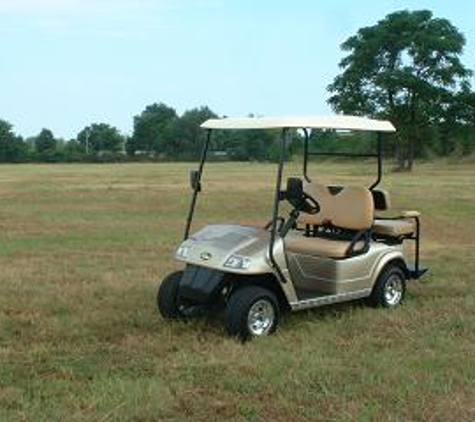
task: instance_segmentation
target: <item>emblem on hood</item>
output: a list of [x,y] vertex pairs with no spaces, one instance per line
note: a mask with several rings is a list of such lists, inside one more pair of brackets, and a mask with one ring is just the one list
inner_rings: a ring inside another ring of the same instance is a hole
[[200,258],[205,261],[207,261],[211,259],[212,258],[212,254],[208,252],[203,252],[202,254],[201,252]]

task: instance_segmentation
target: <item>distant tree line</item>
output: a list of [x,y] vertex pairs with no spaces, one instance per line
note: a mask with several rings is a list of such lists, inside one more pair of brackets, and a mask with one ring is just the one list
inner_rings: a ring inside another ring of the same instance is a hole
[[[340,63],[341,72],[328,88],[330,94],[329,103],[336,112],[391,120],[398,129],[393,142],[385,143],[385,154],[394,154],[398,169],[411,170],[415,159],[439,156],[472,154],[475,149],[475,95],[470,84],[471,71],[462,64],[460,59],[465,43],[464,37],[448,20],[435,18],[429,10],[394,12],[373,26],[361,29],[342,44],[342,49],[349,54]],[[80,131],[75,138],[68,141],[56,138],[50,130],[44,129],[36,136],[25,139],[15,133],[9,122],[0,119],[0,162],[102,162],[136,160],[190,160],[198,158],[206,133],[199,127],[205,120],[219,116],[207,106],[187,110],[180,117],[175,109],[163,103],[156,103],[146,107],[140,114],[134,117],[133,133],[129,136],[122,134],[117,128],[105,123],[94,123]],[[238,160],[275,161],[279,153],[278,133],[274,131],[215,131],[210,156],[216,159]],[[338,148],[361,152],[375,146],[374,137],[357,134],[340,134],[329,131],[312,131],[310,139],[310,148],[333,152]],[[303,142],[295,142],[290,147],[289,156],[300,152]]]
[[[124,135],[117,128],[105,123],[94,123],[81,130],[74,139],[66,140],[55,137],[51,130],[45,128],[36,136],[24,138],[14,132],[13,127],[9,122],[0,119],[0,163],[18,163],[37,162],[41,163],[84,162],[161,161],[196,160],[199,156],[207,132],[199,127],[206,119],[219,117],[209,107],[201,107],[187,111],[179,116],[173,108],[162,103],[157,103],[146,107],[144,111],[134,118],[134,128],[131,136]],[[279,131],[214,131],[209,157],[216,160],[255,161],[276,161],[279,155]],[[429,159],[439,156],[472,154],[475,150],[475,119],[469,122],[453,124],[444,123],[432,126],[424,141],[417,144],[413,157]],[[310,149],[316,151],[334,152],[339,151],[365,152],[374,151],[376,138],[368,134],[344,133],[313,130],[310,135]],[[289,159],[292,155],[301,154],[303,147],[303,133],[296,133],[288,152]],[[385,142],[385,155],[397,157],[396,142]]]
[[[124,135],[117,128],[105,123],[94,123],[81,130],[74,139],[66,140],[55,137],[51,130],[45,128],[36,136],[24,139],[13,131],[13,127],[8,121],[0,120],[0,162],[18,163],[25,162],[93,162],[172,160],[193,160],[199,157],[206,133],[200,126],[206,119],[219,117],[216,113],[206,106],[189,110],[179,116],[175,109],[163,103],[156,103],[146,107],[142,113],[134,117],[134,128],[131,136]],[[272,131],[217,132],[213,135],[210,156],[216,159],[271,161],[276,160],[278,153],[278,134]]]

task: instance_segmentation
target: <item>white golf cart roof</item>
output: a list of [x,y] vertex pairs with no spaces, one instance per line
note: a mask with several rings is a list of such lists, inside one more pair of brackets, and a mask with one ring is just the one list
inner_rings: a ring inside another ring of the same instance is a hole
[[206,129],[221,129],[225,130],[240,129],[268,129],[301,128],[326,129],[364,131],[387,132],[395,132],[396,130],[392,123],[388,121],[370,119],[362,117],[339,115],[341,116],[313,117],[258,117],[209,119],[200,126]]

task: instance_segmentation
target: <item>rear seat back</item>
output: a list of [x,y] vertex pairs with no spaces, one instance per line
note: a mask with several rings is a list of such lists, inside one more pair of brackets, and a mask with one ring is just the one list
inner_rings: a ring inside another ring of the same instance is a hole
[[374,216],[374,204],[372,195],[368,188],[360,186],[346,186],[341,189],[331,189],[324,185],[313,183],[307,183],[304,187],[304,191],[313,197],[321,206],[320,212],[314,215],[306,214],[302,213],[297,220],[299,224],[318,226],[330,225],[336,227],[353,230],[362,230],[371,228]]
[[386,190],[380,189],[373,189],[371,192],[373,197],[374,205],[375,209],[379,211],[385,211],[389,209],[390,209],[391,205],[390,197],[388,192]]

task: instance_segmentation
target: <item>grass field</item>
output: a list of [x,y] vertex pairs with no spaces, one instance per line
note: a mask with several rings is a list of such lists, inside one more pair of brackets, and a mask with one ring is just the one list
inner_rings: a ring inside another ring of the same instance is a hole
[[[421,164],[413,174],[387,174],[383,184],[392,193],[394,210],[419,209],[423,217],[423,260],[432,270],[422,281],[411,283],[406,305],[391,311],[369,309],[359,302],[288,315],[275,336],[242,345],[226,337],[220,321],[201,319],[188,323],[167,323],[159,317],[154,306],[158,280],[177,267],[170,256],[180,240],[189,199],[188,164],[66,165],[0,166],[0,421],[213,421],[474,421],[475,413],[475,165]],[[266,223],[270,214],[275,165],[211,164],[205,178],[205,195],[200,198],[195,227],[211,222]],[[320,180],[358,183],[371,168],[327,163],[319,168]]]

